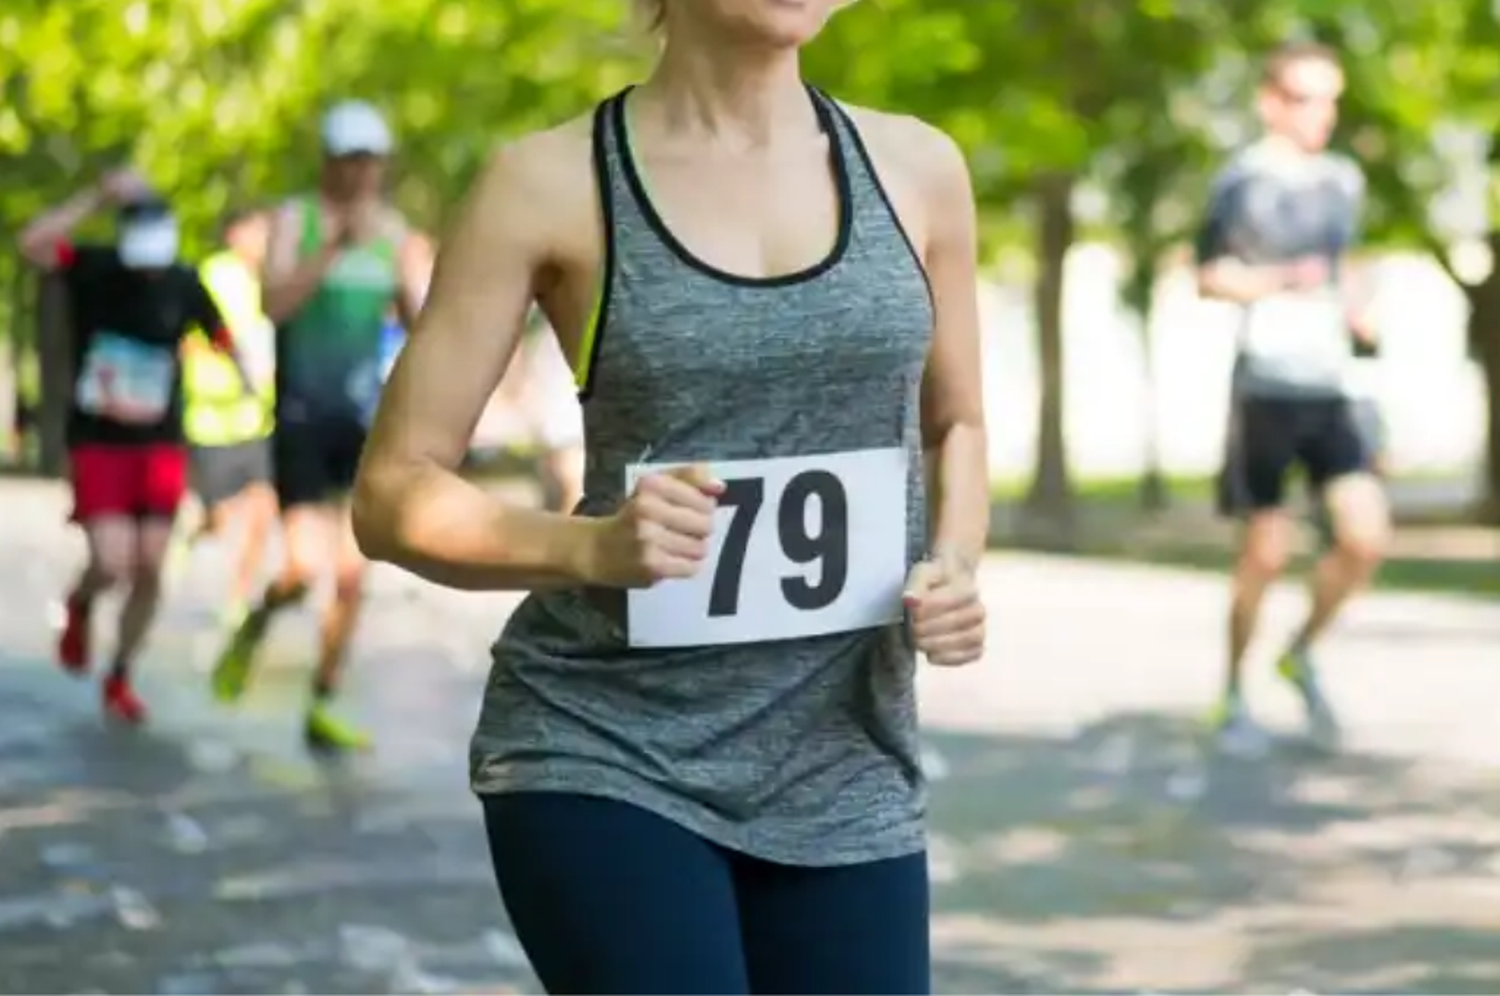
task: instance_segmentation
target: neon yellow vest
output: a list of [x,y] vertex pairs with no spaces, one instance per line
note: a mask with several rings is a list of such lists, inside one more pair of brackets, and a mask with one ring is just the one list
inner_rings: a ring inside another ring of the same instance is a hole
[[215,301],[254,379],[264,387],[256,396],[246,396],[234,363],[211,346],[203,329],[195,333],[184,343],[185,430],[190,443],[201,446],[226,446],[261,439],[270,432],[274,389],[270,366],[274,349],[274,329],[261,307],[261,288],[258,278],[236,255],[223,251],[207,259],[200,268],[200,277]]

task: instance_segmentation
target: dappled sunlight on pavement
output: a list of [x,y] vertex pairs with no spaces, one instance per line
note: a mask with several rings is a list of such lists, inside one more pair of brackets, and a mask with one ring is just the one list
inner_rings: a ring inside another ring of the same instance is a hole
[[[1500,615],[1493,606],[1421,596],[1382,596],[1359,605],[1325,652],[1328,690],[1347,713],[1351,752],[1329,758],[1301,742],[1290,697],[1270,680],[1265,662],[1301,609],[1296,589],[1278,592],[1249,693],[1279,737],[1275,751],[1259,763],[1223,759],[1208,752],[1199,718],[1215,692],[1224,587],[1207,575],[1002,554],[983,569],[994,634],[989,660],[969,670],[921,672],[932,797],[936,975],[942,992],[1204,990],[1473,992],[1500,989],[1500,787],[1493,722],[1500,677],[1492,662]],[[143,668],[143,689],[156,708],[153,726],[137,734],[102,725],[91,686],[63,678],[47,661],[46,605],[72,567],[73,550],[50,505],[23,509],[0,493],[0,551],[27,568],[0,581],[0,857],[0,988],[6,991],[279,992],[536,992],[536,984],[507,925],[492,882],[479,810],[466,789],[466,749],[485,675],[486,648],[515,599],[446,594],[382,571],[356,652],[350,707],[374,719],[383,736],[374,755],[331,766],[306,758],[297,738],[312,620],[294,616],[272,633],[265,673],[234,713],[211,704],[201,663],[216,641],[208,602],[219,568],[210,551],[178,591]]]

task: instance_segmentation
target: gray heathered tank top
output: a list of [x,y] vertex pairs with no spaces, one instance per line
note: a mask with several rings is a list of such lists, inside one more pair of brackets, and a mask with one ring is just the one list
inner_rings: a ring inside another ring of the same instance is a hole
[[[913,650],[902,622],[813,636],[663,649],[632,647],[625,592],[568,589],[533,593],[519,606],[492,649],[494,662],[471,755],[472,785],[479,794],[530,790],[574,792],[633,802],[727,848],[783,864],[816,865],[856,863],[916,852],[924,846],[925,785],[919,762]],[[666,463],[800,457],[884,449],[905,460],[888,487],[898,523],[883,536],[845,536],[853,545],[886,548],[902,570],[925,554],[926,518],[919,425],[919,393],[934,315],[924,272],[894,215],[852,121],[829,98],[809,91],[829,141],[842,204],[838,243],[822,263],[792,276],[754,280],[721,272],[695,257],[673,237],[654,210],[630,155],[623,94],[601,105],[595,118],[594,157],[605,209],[607,239],[605,297],[584,397],[588,462],[582,515],[609,515],[627,496],[627,467],[644,459]],[[798,583],[777,577],[739,578],[741,590],[791,591]],[[787,542],[787,575],[813,558]],[[898,521],[904,475],[905,535]],[[777,515],[760,515],[775,535]]]

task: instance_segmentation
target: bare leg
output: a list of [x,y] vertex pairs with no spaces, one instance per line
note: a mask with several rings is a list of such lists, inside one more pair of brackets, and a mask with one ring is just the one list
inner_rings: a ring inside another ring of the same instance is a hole
[[58,647],[58,662],[66,671],[79,675],[86,674],[92,662],[92,609],[97,598],[112,586],[128,582],[133,573],[136,550],[135,521],[127,516],[107,515],[93,518],[83,524],[88,548],[87,561],[78,578],[65,598],[65,620]]
[[331,553],[328,509],[321,505],[301,505],[289,509],[283,514],[282,521],[286,542],[286,556],[282,571],[267,587],[259,602],[245,617],[231,637],[215,668],[212,680],[215,696],[225,702],[237,700],[246,690],[253,668],[255,656],[274,616],[280,609],[300,601],[309,589],[321,564],[326,564]]
[[134,569],[137,543],[135,520],[126,516],[108,515],[93,519],[84,525],[88,550],[88,560],[70,594],[70,599],[88,604],[114,585],[127,583]]
[[322,619],[320,656],[316,684],[319,694],[330,695],[337,691],[349,647],[363,601],[364,585],[368,564],[355,543],[349,521],[348,511],[346,507],[339,511],[338,538],[334,594]]
[[1378,479],[1368,474],[1353,474],[1338,479],[1325,486],[1325,497],[1331,521],[1334,543],[1316,565],[1312,579],[1310,611],[1294,642],[1297,647],[1307,648],[1327,629],[1349,597],[1368,584],[1378,569],[1388,547],[1391,526],[1388,503]]
[[272,525],[276,517],[276,498],[270,487],[262,483],[249,486],[231,500],[232,507],[226,512],[238,525],[239,533],[233,555],[233,571],[230,595],[232,605],[244,607],[248,604],[260,577]]
[[368,564],[356,546],[346,506],[340,510],[334,593],[322,619],[320,660],[314,683],[312,703],[307,717],[306,736],[310,747],[328,750],[355,750],[368,748],[371,741],[367,733],[331,712],[330,704],[340,688],[352,638],[362,605]]
[[128,679],[131,666],[153,623],[160,602],[162,570],[172,537],[172,521],[164,519],[146,519],[141,522],[136,533],[136,554],[134,568],[130,576],[130,586],[119,616],[117,642],[113,664],[113,675]]
[[1240,556],[1233,574],[1229,635],[1229,656],[1226,677],[1226,695],[1238,696],[1241,690],[1243,661],[1253,640],[1265,594],[1285,569],[1289,557],[1292,523],[1284,510],[1274,509],[1253,513],[1246,525]]

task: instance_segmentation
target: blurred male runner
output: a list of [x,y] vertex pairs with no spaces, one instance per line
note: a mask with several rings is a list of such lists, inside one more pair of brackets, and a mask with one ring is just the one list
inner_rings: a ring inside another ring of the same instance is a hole
[[1294,44],[1277,49],[1266,60],[1257,100],[1265,135],[1238,154],[1220,174],[1198,239],[1199,285],[1204,295],[1241,304],[1243,312],[1226,462],[1220,493],[1223,510],[1244,517],[1243,542],[1234,573],[1226,684],[1215,722],[1224,747],[1248,754],[1263,751],[1267,740],[1242,699],[1241,672],[1265,593],[1287,565],[1295,523],[1285,505],[1288,476],[1299,466],[1328,506],[1334,542],[1314,568],[1309,614],[1279,658],[1278,671],[1302,700],[1313,733],[1326,740],[1338,734],[1338,724],[1319,683],[1311,649],[1351,594],[1368,582],[1381,560],[1390,527],[1384,491],[1372,470],[1372,455],[1356,425],[1349,397],[1350,338],[1372,344],[1374,331],[1346,276],[1345,257],[1356,243],[1364,194],[1363,174],[1352,161],[1327,150],[1345,80],[1336,55],[1320,45]]

